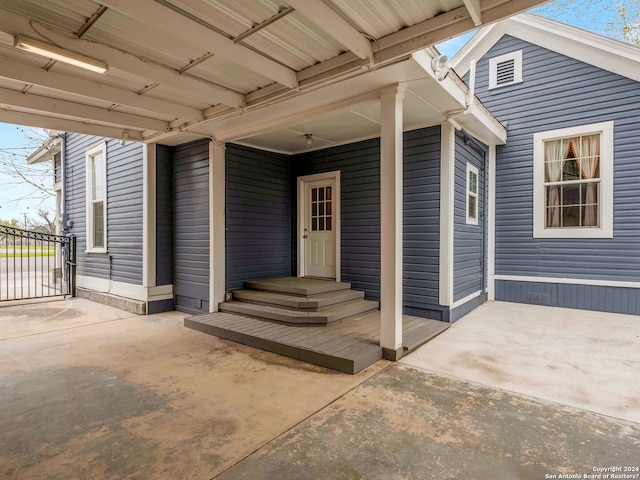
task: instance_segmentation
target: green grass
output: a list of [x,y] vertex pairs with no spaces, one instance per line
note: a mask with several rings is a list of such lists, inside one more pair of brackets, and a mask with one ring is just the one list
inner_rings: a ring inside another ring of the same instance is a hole
[[56,250],[56,246],[42,247],[26,247],[21,248],[17,245],[14,249],[11,245],[10,247],[0,247],[0,258],[15,258],[38,257],[50,257],[55,255]]

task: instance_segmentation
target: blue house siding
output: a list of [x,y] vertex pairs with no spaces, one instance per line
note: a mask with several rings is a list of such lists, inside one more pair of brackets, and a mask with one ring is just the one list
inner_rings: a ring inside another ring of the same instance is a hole
[[[365,141],[297,155],[292,158],[295,177],[340,170],[341,178],[341,280],[352,283],[353,288],[365,291],[368,299],[379,300],[380,296],[380,197],[379,138]],[[295,231],[296,225],[294,220],[293,225]]]
[[[485,274],[485,247],[486,218],[484,212],[486,184],[485,180],[484,157],[484,152],[478,151],[479,146],[475,146],[457,135],[455,146],[454,208],[454,301],[460,300],[483,289]],[[470,164],[478,169],[478,193],[477,197],[478,207],[478,225],[467,224],[466,198],[467,194],[467,164]]]
[[249,279],[288,276],[291,274],[291,237],[292,183],[290,158],[285,155],[267,152],[228,143],[226,150],[226,287],[228,291],[242,288],[244,281]]
[[175,147],[173,154],[173,195],[174,199],[173,212],[174,225],[173,230],[173,279],[174,303],[176,310],[195,314],[209,311],[209,298],[210,266],[209,250],[210,241],[209,232],[209,155],[208,140],[193,142]]
[[[352,284],[353,288],[365,291],[368,299],[380,300],[380,159],[379,138],[299,155],[293,159],[295,177],[338,170],[341,170],[341,279]],[[442,319],[441,309],[438,305],[439,289],[439,236],[440,126],[408,132],[404,134],[404,188],[403,193],[404,273],[403,278],[404,290],[403,303],[405,313]]]
[[[508,144],[497,148],[496,191],[496,246],[495,275],[526,276],[640,282],[640,228],[640,198],[637,194],[637,186],[640,181],[638,132],[640,128],[640,116],[635,106],[640,105],[640,84],[634,81],[512,37],[504,36],[477,64],[476,93],[488,108],[499,120],[508,124]],[[614,237],[610,239],[533,239],[533,133],[606,121],[614,121]],[[523,50],[523,83],[494,89],[488,90],[488,58],[521,49]],[[622,310],[622,305],[611,310],[596,286],[580,291],[558,286],[557,295],[546,292],[552,305],[576,304],[579,300],[566,299],[562,296],[585,293],[591,295],[592,309],[611,311]],[[532,286],[523,281],[508,287],[503,283],[496,290],[496,299],[518,301],[536,296],[541,285]]]
[[439,307],[439,268],[440,216],[440,179],[441,133],[439,126],[404,133],[403,183],[403,303],[404,313],[442,320],[442,314]]
[[552,306],[637,315],[640,310],[640,289],[633,288],[551,283],[535,282],[524,282],[496,280],[496,299],[507,299],[511,302]]
[[107,170],[107,242],[108,254],[86,253],[86,180],[85,151],[104,140],[103,138],[71,133],[67,133],[65,145],[65,174],[67,179],[65,205],[65,210],[73,225],[67,231],[77,237],[78,264],[77,269],[78,275],[141,285],[142,281],[142,158],[142,144],[133,142],[121,147],[118,140],[106,139]]
[[173,171],[173,150],[169,147],[157,145],[156,150],[156,261],[156,285],[167,285],[173,283],[173,189],[172,185]]

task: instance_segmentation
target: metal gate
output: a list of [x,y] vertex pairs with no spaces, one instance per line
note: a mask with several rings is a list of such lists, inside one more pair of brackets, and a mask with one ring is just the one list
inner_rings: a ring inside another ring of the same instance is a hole
[[72,237],[61,236],[31,231],[0,225],[0,302],[5,301],[60,296],[75,296],[76,239]]

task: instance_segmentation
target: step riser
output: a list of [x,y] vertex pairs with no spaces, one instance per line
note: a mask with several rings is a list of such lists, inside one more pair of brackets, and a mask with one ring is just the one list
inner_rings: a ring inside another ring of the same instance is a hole
[[317,281],[310,284],[303,279],[285,278],[285,279],[249,280],[244,282],[245,288],[254,290],[284,294],[305,296],[333,292],[337,292],[351,289],[351,283],[327,281]]
[[323,308],[351,302],[364,299],[364,292],[356,291],[352,290],[342,291],[321,299],[316,299],[312,297],[295,297],[291,295],[286,295],[260,291],[245,290],[233,291],[233,299],[241,302],[259,305],[269,305],[284,308],[308,311],[318,311]]
[[295,311],[278,308],[266,307],[263,308],[259,305],[242,302],[224,302],[219,305],[219,310],[222,311],[246,315],[267,320],[301,325],[308,324],[326,324],[338,321],[350,317],[372,311],[377,310],[379,303],[363,300],[345,304],[339,308],[324,311],[314,312]]

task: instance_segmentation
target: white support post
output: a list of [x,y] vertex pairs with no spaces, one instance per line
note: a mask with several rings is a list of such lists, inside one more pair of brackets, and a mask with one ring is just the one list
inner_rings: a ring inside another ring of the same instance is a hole
[[217,312],[219,303],[224,301],[226,285],[225,270],[226,266],[226,255],[225,242],[226,238],[225,191],[225,144],[211,141],[209,145],[209,184],[210,212],[209,216],[210,226],[210,265],[209,308],[210,312]]
[[451,306],[453,302],[453,271],[454,249],[454,191],[455,169],[455,128],[448,122],[444,122],[441,126],[441,150],[440,169],[441,173],[440,184],[440,207],[439,284],[439,302],[441,306]]
[[406,87],[395,85],[382,91],[381,96],[381,139],[380,143],[381,211],[381,318],[380,341],[386,359],[397,360],[402,356],[402,347],[403,247],[403,113],[403,100]]
[[148,288],[156,286],[156,180],[156,143],[150,144],[143,144],[143,250],[143,287]]
[[487,254],[488,258],[488,281],[487,285],[488,293],[488,301],[495,301],[495,219],[496,181],[496,145],[489,146],[488,161],[487,165],[489,170],[488,193],[488,250]]

